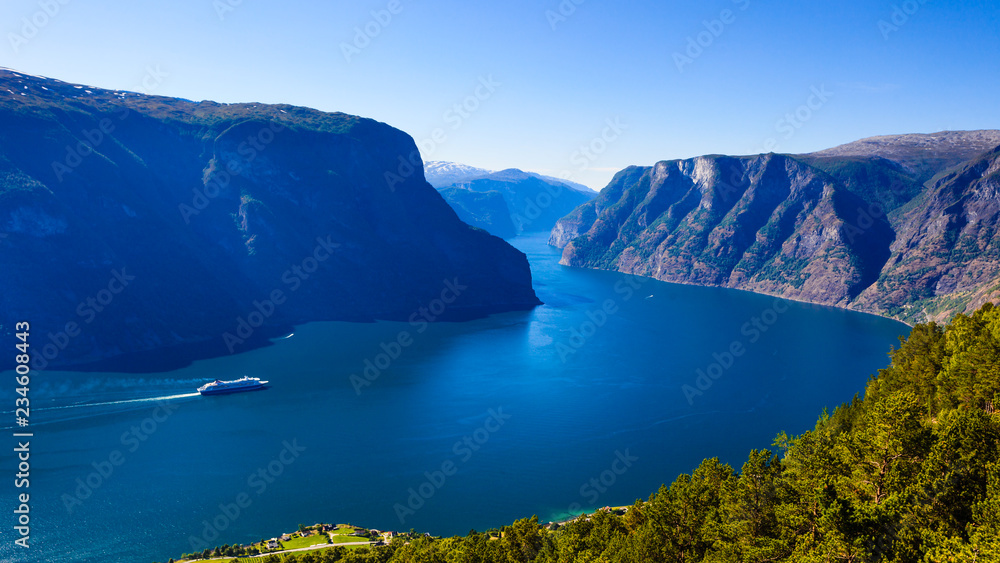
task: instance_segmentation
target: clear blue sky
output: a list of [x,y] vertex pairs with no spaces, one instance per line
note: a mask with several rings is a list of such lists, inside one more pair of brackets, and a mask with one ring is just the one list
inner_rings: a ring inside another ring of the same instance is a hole
[[[425,159],[450,160],[491,169],[514,167],[573,178],[599,190],[624,166],[711,153],[809,152],[871,135],[961,129],[1000,128],[1000,4],[994,0],[862,0],[819,2],[796,0],[625,1],[595,0],[356,0],[308,1],[284,0],[5,0],[0,7],[0,66],[99,87],[141,90],[148,68],[166,74],[151,93],[200,100],[290,103],[375,118],[406,131],[424,144]],[[617,134],[606,124],[616,119],[627,128]],[[464,102],[475,111],[456,113],[452,107]],[[23,17],[43,24],[35,30],[24,26]],[[579,149],[590,144],[596,152],[585,156]],[[702,44],[688,52],[689,39]],[[355,37],[367,27],[373,36]],[[344,44],[357,48],[345,57]]]

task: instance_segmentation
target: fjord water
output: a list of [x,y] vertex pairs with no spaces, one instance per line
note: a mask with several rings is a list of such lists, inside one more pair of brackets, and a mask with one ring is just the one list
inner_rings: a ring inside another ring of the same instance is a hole
[[[713,455],[739,468],[750,448],[768,447],[780,429],[796,434],[811,428],[822,409],[850,400],[888,359],[886,354],[909,327],[877,317],[730,290],[668,284],[615,273],[559,267],[559,252],[538,235],[513,240],[531,261],[536,291],[545,304],[534,310],[461,323],[316,323],[297,327],[293,335],[262,349],[194,363],[188,368],[154,375],[37,372],[32,383],[31,490],[31,514],[31,550],[14,547],[11,523],[4,528],[3,560],[56,561],[162,561],[196,549],[191,539],[207,537],[210,545],[245,543],[292,530],[300,523],[345,522],[387,530],[416,530],[448,535],[497,526],[534,514],[547,521],[578,510],[634,502]],[[205,398],[192,393],[197,386],[217,377],[233,379],[245,374],[271,380],[270,390]],[[14,490],[9,482],[4,495],[8,522],[13,522]],[[12,372],[5,372],[4,404],[14,404]],[[410,345],[394,349],[401,333]]]

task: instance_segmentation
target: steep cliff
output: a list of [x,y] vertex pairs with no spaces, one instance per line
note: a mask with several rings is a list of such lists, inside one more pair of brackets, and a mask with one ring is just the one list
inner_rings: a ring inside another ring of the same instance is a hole
[[408,319],[422,307],[446,295],[446,306],[434,318],[461,318],[536,306],[526,257],[500,239],[464,224],[425,179],[413,139],[396,129],[368,119],[284,105],[197,103],[185,100],[101,90],[0,70],[0,265],[0,324],[7,335],[18,321],[30,321],[39,353],[49,343],[48,365],[74,364],[199,342],[203,356],[240,351],[292,324],[318,320]]
[[995,130],[876,138],[808,155],[711,156],[659,163],[653,167],[631,167],[619,173],[595,201],[579,207],[555,224],[549,243],[564,249],[563,264],[617,270],[668,281],[728,287],[868,311],[909,321],[944,320],[957,312],[969,312],[1000,293],[1000,246],[994,239],[998,216],[998,147],[982,154],[980,149],[1000,136]]
[[864,203],[826,174],[787,156],[771,154],[754,157],[702,157],[690,160],[662,162],[650,168],[632,167],[618,174],[597,199],[558,223],[550,243],[564,247],[563,264],[612,269],[668,281],[739,288],[807,300],[846,305],[874,280],[887,256],[892,234],[884,220],[857,234],[847,229],[849,214]]
[[898,226],[898,237],[891,249],[892,254],[877,283],[868,288],[859,299],[860,307],[887,315],[905,317],[922,315],[931,320],[945,321],[955,312],[970,312],[979,308],[985,301],[995,299],[1000,287],[1000,151],[998,147],[939,178],[916,207],[905,214]]

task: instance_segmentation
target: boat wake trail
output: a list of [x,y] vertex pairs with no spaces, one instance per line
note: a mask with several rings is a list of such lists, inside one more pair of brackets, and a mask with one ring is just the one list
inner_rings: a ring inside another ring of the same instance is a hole
[[41,407],[34,410],[45,411],[80,408],[104,406],[120,405],[166,401],[201,396],[198,392],[180,394],[158,397],[99,402],[86,402],[69,405],[50,407]]
[[[191,393],[175,394],[144,398],[89,402],[84,401],[73,404],[65,405],[32,407],[33,414],[32,426],[37,426],[86,420],[105,415],[121,414],[146,408],[154,408],[157,404],[167,401],[177,401],[190,400],[201,395],[196,392]],[[0,431],[8,430],[13,427],[3,427]],[[0,412],[0,416],[10,413]]]

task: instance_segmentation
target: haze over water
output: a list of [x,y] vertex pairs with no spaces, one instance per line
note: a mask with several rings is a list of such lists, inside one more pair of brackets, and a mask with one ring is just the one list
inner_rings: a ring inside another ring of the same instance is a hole
[[[405,323],[313,323],[261,350],[198,362],[185,369],[150,375],[37,372],[32,381],[32,555],[46,561],[165,560],[193,550],[190,538],[219,533],[210,545],[245,543],[292,530],[300,523],[344,522],[387,530],[418,530],[446,536],[498,526],[535,514],[547,521],[580,509],[632,503],[714,455],[739,468],[751,448],[767,447],[781,429],[795,435],[811,428],[824,406],[832,408],[861,391],[870,375],[888,363],[887,352],[909,328],[877,317],[730,290],[669,284],[608,272],[559,267],[559,250],[546,246],[546,234],[514,239],[531,261],[536,290],[545,305],[529,312],[505,314],[470,322],[416,326]],[[233,379],[245,374],[272,381],[266,391],[216,397],[193,395],[196,387],[214,378]],[[378,358],[403,332],[413,340],[365,387],[352,382],[352,373],[363,379],[367,361],[384,366],[389,357]],[[242,494],[250,502],[231,518],[226,513]],[[119,462],[105,478],[90,476],[111,460]],[[697,384],[698,370],[719,376]],[[0,555],[11,556],[11,542],[4,542]],[[685,396],[684,384],[702,392]],[[99,486],[80,489],[88,478]]]

